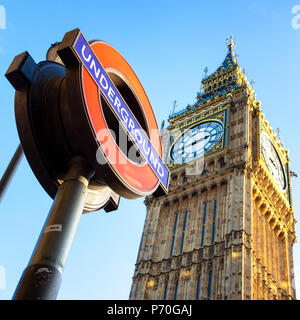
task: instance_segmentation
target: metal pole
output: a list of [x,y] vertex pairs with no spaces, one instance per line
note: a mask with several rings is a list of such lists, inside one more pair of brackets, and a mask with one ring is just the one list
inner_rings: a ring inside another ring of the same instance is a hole
[[0,201],[1,201],[12,179],[19,164],[21,160],[23,155],[23,151],[20,143],[19,145],[15,152],[13,157],[10,162],[2,177],[0,181]]
[[70,163],[70,168],[63,182],[58,190],[52,206],[29,263],[24,271],[14,294],[13,299],[18,300],[54,300],[57,296],[61,282],[63,269],[83,210],[88,191],[87,189],[89,181],[93,173],[86,160],[81,157],[74,157]]

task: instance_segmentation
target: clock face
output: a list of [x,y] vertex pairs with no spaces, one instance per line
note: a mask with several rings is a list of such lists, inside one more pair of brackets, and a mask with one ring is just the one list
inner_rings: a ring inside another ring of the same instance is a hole
[[202,156],[207,152],[213,148],[223,136],[223,126],[221,122],[215,121],[206,121],[208,122],[203,122],[189,129],[180,136],[176,141],[173,146],[171,150],[171,156],[172,160],[176,163],[186,163],[194,160]]
[[269,138],[267,134],[263,131],[261,134],[261,143],[262,153],[266,164],[270,172],[281,189],[285,189],[286,185],[286,181],[285,176],[281,162],[276,150]]

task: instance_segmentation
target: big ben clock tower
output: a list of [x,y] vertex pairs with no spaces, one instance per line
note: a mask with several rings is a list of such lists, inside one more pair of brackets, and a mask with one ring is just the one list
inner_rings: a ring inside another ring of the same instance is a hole
[[151,196],[146,198],[147,214],[131,288],[130,299],[212,299],[295,299],[293,256],[292,248],[295,241],[295,223],[292,202],[288,151],[284,148],[262,112],[260,104],[256,99],[252,85],[248,82],[233,53],[234,45],[231,37],[225,60],[213,74],[203,77],[201,91],[197,96],[197,101],[183,110],[169,115],[169,125],[163,137],[166,146],[165,160],[171,171],[169,195],[158,197]]

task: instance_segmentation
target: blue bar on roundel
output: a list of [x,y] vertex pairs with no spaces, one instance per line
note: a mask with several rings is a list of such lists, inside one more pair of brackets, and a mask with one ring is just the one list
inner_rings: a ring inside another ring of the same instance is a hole
[[[169,171],[144,132],[138,123],[115,86],[106,73],[100,62],[91,49],[88,43],[80,32],[73,46],[73,48],[82,62],[105,97],[110,106],[114,111],[120,121],[126,129],[131,138],[135,143],[141,153],[147,161],[158,178],[167,191],[168,185]],[[123,117],[125,113],[127,117]]]

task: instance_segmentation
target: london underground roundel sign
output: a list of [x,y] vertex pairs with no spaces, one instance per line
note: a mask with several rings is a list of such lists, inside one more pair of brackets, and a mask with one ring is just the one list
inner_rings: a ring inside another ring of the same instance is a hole
[[[100,176],[103,172],[102,167],[108,165],[108,172],[104,173],[105,181],[110,187],[120,194],[132,198],[152,194],[155,190],[159,193],[168,191],[169,172],[167,167],[161,159],[161,144],[156,120],[148,98],[138,78],[130,66],[117,50],[103,41],[95,41],[88,43],[78,28],[66,34],[57,51],[67,68],[67,81],[76,74],[80,84],[68,89],[68,93],[71,104],[78,104],[78,95],[74,95],[74,88],[79,88],[84,111],[86,112],[85,120],[89,122],[90,131],[98,147],[95,165],[99,170]],[[78,74],[74,70],[78,69]],[[68,84],[73,84],[70,80]]]
[[168,190],[169,172],[161,158],[162,154],[160,137],[154,114],[146,94],[137,76],[121,54],[108,44],[102,41],[87,42],[78,28],[66,33],[61,43],[53,45],[47,52],[47,61],[36,63],[27,51],[15,57],[5,75],[16,90],[15,97],[15,113],[17,128],[24,153],[37,179],[49,195],[54,198],[59,187],[63,181],[71,159],[75,156],[82,156],[88,161],[93,170],[94,174],[89,183],[85,211],[92,211],[103,208],[107,211],[116,210],[120,197],[135,198],[152,194],[157,195],[165,194]]

